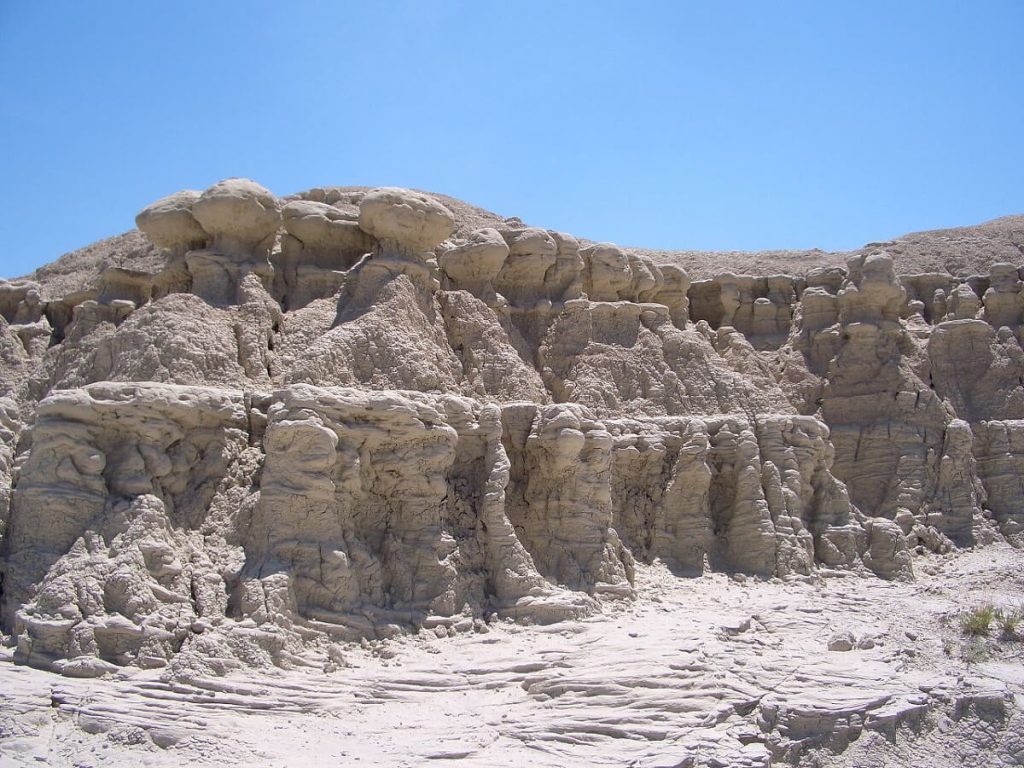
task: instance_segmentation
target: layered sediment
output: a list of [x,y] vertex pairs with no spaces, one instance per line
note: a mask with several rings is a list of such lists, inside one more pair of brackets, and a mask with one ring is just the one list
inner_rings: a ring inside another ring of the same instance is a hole
[[69,292],[63,280],[0,282],[0,623],[16,638],[19,660],[76,675],[102,674],[119,666],[172,667],[197,659],[222,670],[257,660],[288,666],[312,646],[445,627],[464,628],[495,615],[542,623],[581,617],[636,594],[636,563],[663,562],[680,578],[718,570],[770,579],[842,570],[888,579],[913,580],[915,552],[941,552],[1003,540],[1024,545],[1024,285],[1017,265],[993,262],[985,275],[907,274],[899,268],[899,248],[881,245],[799,275],[719,275],[691,281],[685,269],[642,252],[503,220],[418,191],[325,188],[283,199],[251,181],[232,179],[200,192],[178,192],[143,209],[136,222],[148,242],[146,257],[106,266]]

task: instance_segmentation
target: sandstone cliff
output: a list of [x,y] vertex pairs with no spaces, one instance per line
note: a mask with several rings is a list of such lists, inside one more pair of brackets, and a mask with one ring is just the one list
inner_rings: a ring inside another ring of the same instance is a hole
[[[310,647],[439,627],[457,630],[494,615],[542,623],[580,617],[635,594],[635,563],[665,562],[680,578],[710,570],[772,578],[839,569],[901,580],[914,579],[913,555],[1006,540],[1024,545],[1024,289],[1020,277],[1021,219],[934,236],[952,246],[936,256],[924,235],[799,262],[806,269],[788,276],[759,268],[798,261],[793,255],[754,257],[755,273],[710,272],[708,258],[625,249],[504,219],[450,199],[402,189],[323,188],[282,199],[252,181],[231,179],[202,192],[178,192],[143,209],[134,232],[0,286],[0,622],[16,639],[19,659],[71,675],[98,675],[122,665],[220,671],[251,663],[291,665]],[[922,260],[985,268],[976,274],[907,271]]]

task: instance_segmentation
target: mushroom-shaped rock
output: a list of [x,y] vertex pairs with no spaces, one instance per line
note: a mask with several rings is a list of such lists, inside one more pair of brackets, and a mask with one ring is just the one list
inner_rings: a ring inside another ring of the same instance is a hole
[[875,282],[885,284],[891,284],[895,282],[895,272],[892,258],[886,253],[879,253],[868,256],[864,261],[861,268],[862,280],[865,282]]
[[29,323],[36,322],[41,318],[43,310],[43,304],[40,292],[41,287],[37,282],[24,280],[8,281],[0,279],[0,315],[9,323]]
[[1022,285],[1016,267],[1008,263],[996,263],[990,269],[990,286],[983,295],[984,311],[985,319],[995,327],[1021,325],[1024,298],[1021,294]]
[[657,265],[648,257],[631,253],[627,255],[631,274],[631,283],[629,300],[646,302],[651,300],[656,295],[658,286],[664,280],[661,271]]
[[204,230],[214,237],[214,248],[230,255],[246,255],[252,253],[261,243],[274,235],[281,223],[281,202],[267,189],[255,182],[247,179],[232,178],[219,182],[205,191],[193,204],[192,213]]
[[384,250],[408,256],[431,250],[455,231],[454,215],[438,201],[427,195],[410,190],[398,188],[379,188],[365,195],[359,205],[359,225],[363,231],[379,239]]
[[439,258],[439,265],[457,289],[464,289],[481,299],[494,298],[493,282],[499,273],[509,253],[509,248],[499,232],[491,227],[472,232],[464,242],[456,243],[453,247],[444,251]]
[[1021,287],[1020,277],[1016,265],[1009,263],[1002,262],[991,265],[990,269],[990,282],[991,288],[999,292],[1010,293],[1016,293],[1020,291]]
[[373,247],[372,239],[360,228],[356,215],[327,204],[304,200],[295,200],[286,204],[282,210],[283,223],[287,232],[300,241],[307,249],[344,254],[365,253]]
[[686,327],[688,319],[689,304],[688,291],[690,283],[689,277],[683,268],[673,265],[661,265],[659,268],[664,279],[653,300],[668,307],[673,324],[680,328]]
[[585,271],[584,288],[591,301],[616,301],[621,298],[620,294],[628,291],[631,285],[632,277],[629,257],[622,249],[612,243],[601,243],[582,250],[587,266]]
[[210,237],[193,215],[193,205],[200,198],[201,192],[190,190],[184,190],[162,198],[143,209],[135,218],[137,227],[157,246],[181,252],[196,247],[201,247]]
[[529,228],[518,231],[506,233],[505,237],[510,249],[510,256],[517,258],[534,259],[550,264],[556,256],[558,248],[555,240],[550,233],[545,230],[536,228]]
[[947,320],[972,319],[976,318],[981,310],[982,301],[968,283],[960,283],[952,293],[947,300],[948,312]]
[[555,241],[557,249],[555,264],[545,272],[544,283],[545,294],[554,302],[561,302],[580,298],[583,291],[582,273],[584,264],[583,259],[579,252],[580,244],[576,238],[566,233],[550,231],[549,235]]
[[498,291],[515,306],[532,306],[539,300],[545,300],[549,298],[545,290],[544,282],[548,271],[557,261],[558,244],[546,230],[534,228],[503,232],[504,238],[509,247],[509,254],[495,284]]
[[846,323],[859,322],[898,321],[907,294],[896,277],[892,258],[886,253],[880,252],[866,257],[856,256],[848,260],[849,277],[848,282],[839,293],[841,322]]

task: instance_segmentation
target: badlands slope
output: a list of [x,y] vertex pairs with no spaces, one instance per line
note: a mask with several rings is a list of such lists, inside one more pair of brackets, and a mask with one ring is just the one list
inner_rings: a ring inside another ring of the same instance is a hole
[[592,242],[507,219],[442,196],[395,189],[319,188],[281,199],[249,180],[227,180],[203,192],[178,192],[143,209],[138,231],[105,240],[0,288],[0,627],[9,641],[0,658],[0,760],[16,764],[175,763],[556,765],[1019,765],[1024,757],[1022,643],[963,636],[958,617],[984,601],[1012,609],[1022,603],[1024,526],[1024,216],[873,244],[855,252],[665,253]]

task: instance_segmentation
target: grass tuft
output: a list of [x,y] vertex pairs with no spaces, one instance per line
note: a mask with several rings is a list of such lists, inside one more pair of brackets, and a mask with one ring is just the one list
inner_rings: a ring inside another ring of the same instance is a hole
[[1002,613],[991,603],[986,603],[972,610],[961,616],[960,623],[962,631],[966,634],[972,636],[984,636],[988,634],[991,628],[993,621],[1002,617]]
[[1002,612],[998,615],[997,619],[1000,631],[1000,639],[1007,640],[1018,640],[1022,639],[1018,629],[1024,616],[1024,609],[1017,612],[1008,611]]

